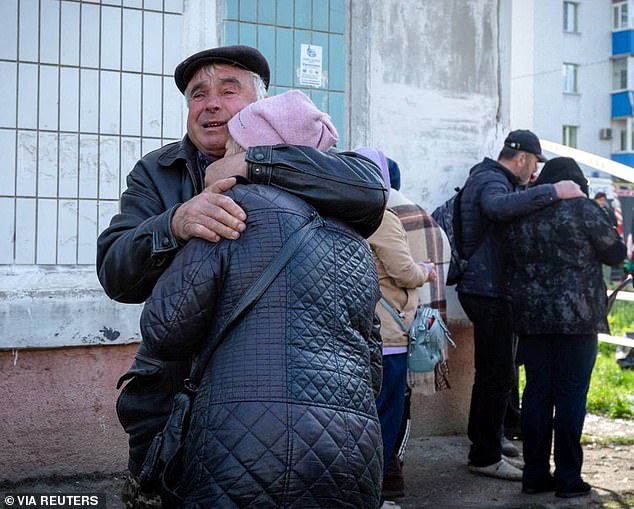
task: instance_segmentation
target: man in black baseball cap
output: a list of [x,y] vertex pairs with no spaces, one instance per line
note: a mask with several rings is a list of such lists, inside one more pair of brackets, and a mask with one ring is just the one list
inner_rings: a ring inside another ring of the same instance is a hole
[[540,162],[546,162],[547,158],[543,156],[541,146],[538,138],[534,133],[529,130],[516,130],[510,132],[504,142],[504,146],[511,149],[527,152],[536,155]]
[[[325,153],[313,148],[281,145],[250,148],[246,153],[224,157],[228,135],[227,122],[245,106],[265,97],[270,80],[269,66],[264,56],[255,48],[238,45],[209,49],[193,54],[178,65],[174,75],[177,86],[187,101],[187,132],[181,140],[146,154],[134,167],[127,179],[128,187],[121,196],[120,213],[113,217],[109,227],[99,235],[97,250],[97,273],[104,290],[114,300],[126,303],[142,303],[149,297],[157,281],[182,247],[191,239],[197,237],[211,242],[237,238],[246,227],[246,216],[242,208],[222,193],[237,183],[235,176],[247,178],[251,183],[269,184],[296,195],[315,206],[324,216],[338,217],[367,238],[381,223],[387,195],[378,166],[353,153]],[[156,485],[139,483],[147,453],[155,435],[162,431],[169,414],[175,392],[181,389],[190,367],[187,361],[164,362],[158,359],[142,343],[130,369],[120,380],[119,386],[129,380],[116,403],[118,416],[129,437],[129,471],[122,497],[128,509],[161,507]],[[330,183],[335,180],[339,183],[335,190]]]
[[475,374],[469,415],[468,434],[471,444],[469,455],[469,470],[476,474],[514,481],[522,481],[522,471],[507,457],[520,453],[506,443],[503,450],[501,431],[515,375],[513,317],[510,287],[510,269],[507,265],[505,249],[511,249],[506,240],[506,224],[562,199],[585,196],[577,184],[570,180],[525,188],[536,174],[539,161],[545,161],[537,135],[527,130],[517,130],[509,133],[496,161],[487,157],[472,168],[463,188],[460,204],[462,231],[461,247],[468,264],[457,286],[459,301],[473,325]]

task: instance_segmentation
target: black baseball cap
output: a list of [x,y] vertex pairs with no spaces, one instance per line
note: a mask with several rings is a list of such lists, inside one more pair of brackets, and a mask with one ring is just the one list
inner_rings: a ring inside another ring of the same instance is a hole
[[241,45],[233,45],[209,49],[193,54],[181,62],[176,68],[174,73],[174,77],[176,84],[180,91],[184,94],[188,83],[201,66],[213,63],[219,63],[237,66],[249,71],[253,72],[261,77],[267,90],[268,90],[270,79],[270,71],[268,63],[264,56],[260,51],[253,47]]
[[515,130],[510,132],[504,142],[504,146],[513,149],[526,152],[531,153],[537,156],[540,162],[545,162],[549,160],[544,156],[543,157],[541,146],[538,138],[534,133],[529,130]]

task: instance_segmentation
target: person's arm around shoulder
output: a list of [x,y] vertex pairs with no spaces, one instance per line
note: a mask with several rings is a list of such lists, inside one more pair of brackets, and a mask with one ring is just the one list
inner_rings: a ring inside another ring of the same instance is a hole
[[483,212],[494,222],[508,222],[555,203],[560,200],[585,197],[578,184],[570,180],[562,181],[552,184],[541,184],[522,191],[510,191],[505,181],[500,180],[484,184],[480,201]]
[[339,218],[345,222],[363,236],[367,238],[378,228],[387,202],[388,192],[384,184],[380,169],[373,162],[353,152],[324,152],[310,147],[286,145],[251,147],[246,154],[247,177],[252,183],[269,184],[296,195],[317,208],[322,215]]
[[174,205],[166,210],[161,195],[154,182],[145,161],[141,160],[135,166],[127,179],[128,187],[121,196],[120,213],[114,216],[109,227],[101,233],[98,239],[96,267],[99,280],[107,295],[114,300],[125,303],[141,303],[148,297],[154,285],[183,243],[195,236],[212,241],[218,241],[221,235],[227,238],[236,238],[244,228],[244,211],[229,198],[219,194],[232,186],[235,180],[220,182],[184,203]]

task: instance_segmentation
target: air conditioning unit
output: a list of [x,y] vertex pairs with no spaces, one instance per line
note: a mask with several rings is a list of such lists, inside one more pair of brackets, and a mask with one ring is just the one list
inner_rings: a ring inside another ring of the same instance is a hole
[[610,128],[602,128],[604,129],[600,129],[599,134],[600,139],[603,140],[611,140],[612,138],[612,129]]

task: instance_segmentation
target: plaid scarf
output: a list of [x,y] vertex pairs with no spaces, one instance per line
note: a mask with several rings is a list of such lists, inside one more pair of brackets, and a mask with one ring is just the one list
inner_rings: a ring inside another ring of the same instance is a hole
[[[407,234],[410,250],[415,260],[434,262],[438,276],[437,281],[426,283],[418,289],[419,299],[422,304],[439,310],[446,323],[446,312],[445,281],[450,259],[450,248],[446,235],[429,214],[424,209],[407,199],[401,192],[391,189],[387,205],[396,212],[404,227]],[[433,374],[408,373],[408,382],[413,391],[427,394],[450,388],[448,376],[449,372],[448,363],[445,361],[437,365]]]

